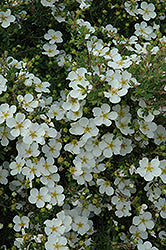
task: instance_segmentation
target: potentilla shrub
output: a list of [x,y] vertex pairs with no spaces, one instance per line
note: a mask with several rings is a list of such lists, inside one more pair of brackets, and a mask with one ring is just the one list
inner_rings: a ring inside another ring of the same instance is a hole
[[24,1],[4,1],[0,6],[0,33],[1,37],[0,82],[0,182],[1,210],[0,229],[3,237],[1,249],[63,249],[165,249],[166,245],[165,219],[166,215],[166,152],[166,132],[165,125],[166,105],[165,101],[166,43],[164,20],[166,7],[164,1],[95,1],[91,0],[63,1],[54,0]]

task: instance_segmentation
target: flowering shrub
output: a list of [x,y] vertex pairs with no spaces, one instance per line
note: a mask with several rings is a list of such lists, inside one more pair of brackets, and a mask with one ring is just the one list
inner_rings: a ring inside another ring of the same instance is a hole
[[0,2],[0,35],[1,39],[0,78],[0,194],[1,198],[0,205],[1,212],[0,229],[2,234],[1,249],[59,249],[63,250],[68,249],[165,249],[166,245],[165,219],[166,215],[166,134],[165,123],[166,107],[165,103],[166,85],[166,69],[165,2],[158,0],[140,1],[56,0],[6,0]]

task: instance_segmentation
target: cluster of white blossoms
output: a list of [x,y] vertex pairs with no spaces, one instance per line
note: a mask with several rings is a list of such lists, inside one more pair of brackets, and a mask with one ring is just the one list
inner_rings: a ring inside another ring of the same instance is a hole
[[[5,152],[10,153],[10,145],[16,145],[8,159],[2,157],[2,163],[0,167],[0,184],[9,185],[9,189],[18,200],[16,208],[19,212],[13,216],[13,230],[21,237],[16,237],[14,244],[18,249],[22,249],[28,238],[28,250],[31,243],[41,244],[47,250],[88,249],[94,240],[96,219],[103,211],[107,211],[109,217],[115,217],[117,226],[120,230],[122,224],[126,224],[125,232],[119,232],[121,241],[135,247],[139,250],[148,249],[160,250],[159,244],[154,245],[149,241],[156,237],[166,240],[166,230],[155,225],[161,225],[166,217],[165,185],[166,181],[166,162],[164,153],[166,138],[166,128],[160,123],[164,118],[166,106],[151,111],[148,101],[139,96],[135,98],[133,89],[137,88],[142,83],[137,81],[137,73],[130,72],[131,66],[144,62],[146,55],[155,57],[166,42],[166,36],[157,40],[154,47],[148,43],[142,44],[142,39],[149,41],[156,38],[157,27],[149,25],[149,21],[157,16],[154,4],[145,1],[132,5],[132,1],[125,1],[124,6],[128,14],[139,20],[134,26],[135,30],[133,36],[129,38],[115,39],[118,30],[110,24],[103,26],[101,30],[105,39],[98,38],[95,32],[96,28],[84,19],[77,19],[74,32],[83,39],[87,57],[89,61],[78,64],[77,59],[67,54],[68,51],[57,49],[57,43],[63,47],[62,31],[50,29],[42,36],[47,41],[41,49],[41,58],[55,59],[60,70],[65,65],[67,69],[65,73],[67,88],[62,90],[57,99],[52,93],[52,84],[29,71],[29,64],[9,56],[3,58],[5,63],[0,65],[0,143]],[[65,7],[57,0],[40,0],[41,7],[48,7],[51,15],[56,16],[57,11],[64,11]],[[0,10],[0,20],[2,28],[6,28],[16,19],[9,9],[5,12]],[[77,0],[80,9],[89,9],[91,5],[91,0]],[[69,12],[65,16],[57,15],[56,20],[60,23],[71,17]],[[45,212],[42,218],[38,218],[38,211]],[[157,149],[161,153],[156,156]],[[9,97],[11,102],[6,103]],[[126,52],[121,50],[121,45]],[[34,221],[42,221],[38,224]],[[11,82],[10,75],[13,77]]]

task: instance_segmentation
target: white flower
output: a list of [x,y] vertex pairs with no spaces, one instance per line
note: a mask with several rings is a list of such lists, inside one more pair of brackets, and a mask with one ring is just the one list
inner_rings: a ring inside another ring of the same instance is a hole
[[126,179],[122,176],[124,176],[124,173],[120,171],[119,173],[121,176],[122,177],[117,177],[114,182],[114,183],[117,187],[120,190],[121,194],[125,195],[126,197],[130,197],[131,195],[131,193],[135,193],[136,191],[136,190],[133,186],[133,184],[130,179]]
[[80,118],[77,122],[73,123],[71,123],[71,128],[69,130],[71,134],[80,135],[84,134],[83,135],[80,139],[86,142],[90,137],[95,136],[98,134],[99,130],[96,126],[93,119],[91,118],[89,119],[85,117]]
[[49,193],[51,197],[50,204],[54,205],[58,204],[58,206],[62,206],[64,203],[65,195],[63,194],[64,188],[60,185],[56,185],[56,186],[51,188],[49,192]]
[[52,234],[48,236],[48,240],[45,244],[45,249],[48,250],[68,250],[70,249],[66,246],[65,246],[67,243],[67,239],[63,236],[59,236],[58,238],[56,232],[55,232],[53,233]]
[[161,198],[161,196],[158,201],[155,203],[155,207],[157,207],[160,213],[160,216],[165,219],[166,219],[166,199],[165,198]]
[[[87,39],[91,36],[89,35],[95,32],[95,28],[87,21],[85,21],[82,19],[77,19],[76,21],[79,26],[82,27],[82,26],[86,27],[85,39]],[[88,1],[86,0],[77,0],[77,2],[81,3],[79,7],[82,8],[86,8],[90,5],[88,3],[86,6],[85,1]],[[81,33],[79,28],[78,31],[80,33]]]
[[12,162],[11,162],[9,166],[10,169],[12,169],[10,173],[12,174],[10,175],[15,175],[19,173],[20,174],[22,170],[23,165],[24,167],[25,161],[23,159],[17,156],[15,159],[17,160]]
[[122,108],[118,103],[117,105],[113,106],[113,108],[112,109],[118,113],[118,119],[121,119],[126,117],[127,116],[129,120],[129,116],[130,118],[131,116],[129,112],[129,108],[130,110],[129,106],[126,106]]
[[106,168],[105,164],[103,163],[96,163],[95,167],[93,169],[94,174],[95,173],[99,173],[105,170]]
[[[76,179],[78,184],[82,185],[86,183],[86,182],[90,182],[91,181],[93,177],[91,173],[91,170],[87,168],[82,168],[81,171],[78,167],[78,166],[74,169],[72,168],[74,171],[74,174],[72,175],[73,179]],[[74,170],[77,170],[78,168],[78,172],[77,172]]]
[[108,181],[103,180],[105,179],[97,179],[97,185],[101,186],[99,188],[99,192],[102,194],[106,193],[109,197],[110,196],[114,193],[114,189],[111,187],[111,183]]
[[103,124],[107,126],[109,126],[113,123],[112,122],[111,120],[115,120],[118,116],[118,114],[114,111],[110,112],[110,106],[108,104],[104,103],[105,104],[102,104],[101,108],[95,107],[92,111],[94,115],[95,116],[94,121],[97,126],[99,126]]
[[153,28],[151,26],[147,26],[147,23],[144,21],[143,21],[139,24],[140,23],[136,23],[134,27],[135,27],[135,32],[133,33],[137,36],[138,36],[142,35],[146,40],[149,40],[149,35],[153,33]]
[[119,128],[122,133],[126,135],[130,134],[130,135],[134,133],[134,129],[131,129],[128,125],[130,122],[130,116],[125,116],[124,118],[116,120],[115,123],[117,127],[118,128]]
[[129,85],[131,78],[132,80],[131,75],[132,77],[131,73],[130,73],[126,70],[124,71],[122,71],[121,76],[120,74],[118,78],[117,78],[119,81],[123,89],[124,88],[129,89],[130,87],[130,83]]
[[61,103],[55,102],[50,106],[50,107],[47,114],[49,118],[54,118],[55,116],[56,120],[62,120],[64,117],[66,111],[64,109],[60,104]]
[[150,181],[153,180],[154,177],[160,176],[162,172],[160,168],[159,169],[160,161],[158,159],[154,159],[149,162],[148,158],[144,157],[143,159],[139,161],[140,166],[136,171],[136,173],[139,173],[146,181]]
[[112,59],[113,59],[113,61],[109,61],[108,64],[108,66],[114,69],[118,69],[123,70],[123,68],[128,68],[132,63],[132,62],[129,58],[127,59],[122,59],[121,55],[117,53]]
[[129,1],[128,1],[124,3],[125,9],[129,14],[129,15],[134,16],[136,16],[138,14],[138,10],[137,7],[138,9],[138,4],[137,3],[133,6],[131,2]]
[[56,0],[41,0],[41,4],[46,7],[54,7],[54,3],[58,1]]
[[88,222],[88,218],[83,216],[76,216],[75,218],[74,216],[74,221],[72,225],[72,229],[78,233],[82,235],[84,235],[90,228],[90,224]]
[[29,179],[31,182],[35,177],[35,176],[39,177],[41,174],[40,169],[38,165],[39,164],[33,163],[32,162],[29,158],[26,162],[26,168],[25,166],[22,170],[22,174],[26,176],[26,179]]
[[69,110],[66,114],[67,119],[70,121],[75,121],[82,117],[83,115],[83,107],[81,104],[79,110],[75,111],[75,112],[71,110]]
[[34,98],[32,94],[29,93],[27,94],[23,97],[22,95],[18,95],[17,98],[17,99],[25,110],[29,112],[33,112],[34,110],[34,108],[38,107],[38,103],[37,99],[36,101],[33,100]]
[[78,165],[74,167],[70,167],[70,169],[69,170],[71,174],[72,174],[74,179],[77,179],[77,177],[80,177],[83,172],[83,170],[81,168],[81,163],[78,167]]
[[51,198],[51,197],[48,193],[48,189],[45,187],[41,187],[39,192],[36,188],[32,188],[30,191],[30,196],[28,198],[29,202],[33,204],[37,203],[36,204],[36,205],[39,209],[40,208],[44,207],[45,203],[46,202],[50,202]]
[[101,155],[102,153],[102,151],[99,146],[100,141],[99,139],[95,137],[96,138],[92,138],[88,139],[87,143],[85,145],[86,152],[87,151],[92,153],[94,157],[97,157]]
[[57,50],[57,45],[48,43],[47,43],[43,45],[43,49],[46,51],[41,53],[44,54],[48,56],[49,57],[54,57],[54,56],[59,54],[59,50]]
[[75,243],[77,243],[79,239],[78,238],[77,236],[79,235],[75,232],[69,231],[71,232],[66,233],[65,236],[67,239],[68,243],[71,248],[74,248],[75,247]]
[[57,168],[54,164],[54,159],[52,157],[48,157],[46,160],[44,157],[41,157],[38,163],[39,167],[40,167],[40,171],[42,175],[47,176],[51,174],[51,173],[55,173],[57,172]]
[[132,140],[125,138],[123,138],[121,146],[120,155],[124,156],[125,155],[129,153],[133,150],[132,144]]
[[6,126],[1,126],[0,129],[0,133],[1,145],[3,146],[7,146],[9,144],[9,140],[13,140],[16,138],[12,136],[10,132],[11,132],[11,129]]
[[6,185],[8,183],[8,179],[6,178],[9,174],[8,170],[2,168],[2,166],[0,166],[0,184],[2,184]]
[[56,214],[57,218],[62,221],[62,223],[65,227],[65,232],[69,232],[71,229],[71,227],[72,219],[70,215],[66,215],[64,211],[62,209],[62,211]]
[[63,39],[60,37],[62,37],[62,33],[59,31],[54,31],[53,29],[49,29],[48,31],[44,36],[44,37],[47,41],[48,39],[50,44],[59,43],[63,42]]
[[133,225],[131,225],[129,229],[129,232],[132,234],[131,239],[135,242],[136,240],[138,244],[139,244],[143,243],[142,239],[146,239],[148,238],[148,234],[145,230],[145,232],[139,230],[138,227],[137,227]]
[[48,145],[44,145],[42,148],[42,152],[44,153],[46,157],[50,157],[57,158],[59,156],[61,148],[62,148],[62,146],[61,142],[56,139],[50,139]]
[[15,21],[16,17],[15,19],[15,16],[11,15],[11,10],[10,9],[6,9],[8,10],[4,12],[5,11],[0,11],[0,21],[1,25],[3,28],[7,28],[10,24],[10,23]]
[[75,98],[70,95],[70,91],[68,95],[67,94],[67,98],[66,100],[63,104],[62,106],[64,110],[70,110],[74,112],[77,112],[80,108],[80,103],[78,99],[79,98]]
[[115,79],[111,82],[110,86],[111,84],[110,90],[109,88],[108,92],[104,91],[104,96],[108,98],[109,98],[110,102],[112,103],[116,103],[120,102],[121,98],[121,96],[125,95],[127,92],[127,90],[121,91],[121,86],[120,82],[116,79]]
[[35,91],[39,93],[43,92],[46,93],[50,93],[50,91],[48,87],[50,86],[50,83],[48,82],[41,82],[41,80],[39,78],[35,77],[34,76]]
[[43,128],[37,123],[31,123],[31,124],[28,128],[26,132],[23,136],[23,142],[28,145],[33,143],[34,141],[38,143],[43,145],[44,143],[44,136],[45,132]]
[[60,178],[59,174],[55,173],[51,174],[53,173],[49,174],[48,176],[41,176],[40,179],[41,183],[45,185],[49,188],[49,190],[56,185],[57,182],[59,182]]
[[[85,77],[86,72],[87,74],[87,70],[85,68],[81,67],[82,68],[79,68],[75,71],[71,71],[66,79],[70,80],[72,84],[74,81],[75,83],[80,84],[86,82],[88,82],[86,78]],[[70,85],[69,86],[70,88]]]
[[9,118],[13,117],[13,115],[16,111],[16,106],[14,105],[10,106],[6,103],[4,103],[0,105],[0,124],[4,122],[4,120],[5,122],[7,118]]
[[40,151],[38,149],[38,143],[34,142],[33,143],[29,145],[24,143],[24,142],[19,141],[16,146],[16,148],[18,152],[18,154],[22,156],[24,158],[29,158],[30,156],[37,157],[40,153]]
[[164,231],[160,231],[159,233],[159,237],[160,239],[164,239],[165,241],[166,237],[166,232]]
[[142,244],[138,244],[137,246],[138,250],[160,250],[158,248],[154,247],[153,248],[151,242],[147,241]]
[[154,4],[150,3],[149,5],[147,2],[142,2],[141,5],[141,9],[139,9],[137,10],[139,14],[140,14],[142,15],[144,20],[147,21],[148,21],[152,18],[155,18],[156,17],[155,8]]
[[31,122],[29,119],[26,119],[25,121],[25,115],[22,113],[17,113],[15,117],[16,118],[8,118],[6,121],[7,126],[13,129],[10,132],[13,137],[18,137],[20,134],[23,135],[26,133],[26,129],[30,126]]
[[4,90],[5,92],[7,90],[7,86],[6,85],[7,79],[3,77],[4,76],[0,74],[0,95]]
[[41,126],[44,130],[45,132],[45,137],[50,137],[55,138],[57,135],[57,130],[56,129],[51,127],[51,129],[46,123],[42,123]]
[[145,122],[141,120],[142,121],[138,121],[138,123],[140,126],[139,128],[141,132],[147,136],[149,138],[153,138],[154,136],[154,132],[157,128],[157,127],[156,123],[152,122]]
[[17,232],[21,231],[22,228],[29,228],[29,224],[30,220],[27,216],[23,216],[21,217],[17,215],[13,218],[13,222],[15,223],[14,228],[15,231]]
[[131,203],[125,196],[121,196],[121,195],[117,193],[117,194],[112,197],[111,201],[115,206],[116,204],[116,209],[117,209],[115,213],[117,217],[118,216],[120,218],[124,216],[125,217],[129,216],[132,214],[130,213],[131,207]]
[[62,223],[62,220],[53,218],[52,220],[47,220],[43,223],[46,225],[45,229],[44,229],[47,235],[49,235],[55,232],[57,233],[57,237],[58,236],[62,235],[65,231],[65,227]]
[[111,34],[109,33],[113,33],[113,34],[117,33],[117,29],[110,24],[109,24],[105,26],[105,29],[104,28],[103,26],[103,30],[106,30],[108,31],[107,37],[108,36],[109,38]]
[[166,160],[162,160],[161,162],[160,160],[160,166],[159,166],[162,172],[160,176],[160,177],[165,184],[166,182]]
[[154,115],[152,113],[148,112],[148,114],[144,115],[144,110],[145,109],[141,108],[137,110],[137,113],[139,117],[144,119],[145,122],[152,122],[153,118],[154,120]]
[[78,84],[76,81],[72,82],[68,85],[74,89],[70,91],[70,95],[71,97],[76,99],[81,100],[85,99],[87,95],[87,93],[89,93],[92,88],[92,85],[87,81],[82,81],[79,83]]
[[152,214],[149,212],[145,212],[145,213],[138,216],[134,216],[133,219],[133,224],[139,227],[137,228],[141,231],[145,232],[147,228],[148,229],[152,229],[154,226],[155,225],[152,219]]
[[153,189],[150,187],[152,183],[153,182],[148,182],[144,188],[144,189],[147,193],[146,194],[148,198],[148,200],[149,200],[154,203],[155,203],[158,198],[160,197],[162,192],[160,188],[158,187],[156,187]]
[[131,216],[130,209],[131,211],[131,207],[129,203],[128,201],[128,203],[126,202],[122,208],[118,208],[115,212],[115,215],[120,218],[123,217]]
[[166,130],[162,125],[158,125],[156,130],[154,132],[154,143],[158,145],[162,144],[160,143],[165,143],[166,141]]
[[94,165],[96,164],[95,161],[93,154],[87,151],[81,150],[81,152],[77,155],[73,161],[74,164],[77,168],[77,166],[79,167],[81,163],[81,168],[86,168],[91,169],[96,166]]
[[83,141],[79,141],[75,139],[72,140],[72,141],[64,146],[64,150],[67,151],[71,152],[73,154],[79,154],[80,152],[80,148],[84,145]]
[[109,158],[114,154],[112,153],[116,154],[120,154],[121,146],[122,142],[118,139],[119,138],[113,139],[114,135],[109,133],[105,134],[104,134],[101,139],[102,139],[100,143],[99,144],[100,149],[103,150],[103,155],[107,158]]

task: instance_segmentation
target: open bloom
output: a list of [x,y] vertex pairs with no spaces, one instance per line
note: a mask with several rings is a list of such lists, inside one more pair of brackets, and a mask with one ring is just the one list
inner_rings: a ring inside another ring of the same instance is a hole
[[102,108],[97,107],[93,108],[92,113],[93,111],[94,117],[95,115],[94,121],[97,126],[99,126],[103,124],[107,126],[109,126],[113,123],[112,122],[111,120],[115,120],[118,116],[118,114],[114,111],[110,112],[110,106],[108,104],[104,103],[101,107]]
[[0,20],[1,26],[4,28],[8,28],[6,27],[10,26],[10,23],[15,21],[16,17],[15,19],[15,16],[11,15],[11,11],[9,8],[6,12],[2,11],[0,11]]
[[110,85],[111,85],[110,89],[106,92],[105,90],[104,92],[104,96],[108,98],[109,98],[110,102],[113,103],[119,103],[121,99],[121,95],[122,96],[126,95],[128,90],[126,88],[122,88],[122,86],[120,82],[116,79],[112,80],[114,81],[111,81]]
[[41,187],[39,191],[35,188],[32,188],[30,192],[30,195],[28,199],[30,203],[35,204],[36,202],[36,206],[39,208],[40,208],[44,207],[45,203],[45,202],[49,202],[51,200],[51,196],[48,193],[48,188],[44,187]]
[[0,129],[0,141],[2,146],[7,146],[9,144],[9,140],[13,140],[16,138],[12,136],[10,132],[11,132],[11,129],[9,127],[5,126],[1,126]]
[[88,218],[83,216],[77,216],[75,217],[74,218],[74,223],[72,225],[72,229],[78,233],[82,235],[84,235],[90,228],[90,224],[88,222]]
[[136,171],[136,173],[139,173],[146,181],[150,181],[153,180],[154,177],[160,176],[162,172],[160,168],[159,169],[160,161],[158,159],[154,159],[149,162],[148,158],[144,157],[143,159],[139,161],[140,166]]
[[49,7],[54,7],[54,3],[58,0],[41,0],[41,4],[44,6]]
[[134,34],[137,36],[138,36],[142,35],[146,40],[150,40],[148,38],[151,33],[153,33],[153,28],[151,26],[147,26],[147,23],[144,21],[143,20],[140,24],[138,23],[135,24],[135,30]]
[[5,122],[7,118],[9,118],[13,117],[13,115],[16,111],[16,106],[14,105],[10,106],[6,103],[4,103],[0,105],[0,124],[4,122],[4,120]]
[[7,79],[3,77],[4,76],[0,74],[0,95],[4,90],[5,92],[7,90],[7,86],[6,85]]
[[93,119],[91,119],[93,118],[89,119],[85,117],[80,118],[77,122],[71,123],[71,127],[69,131],[70,131],[71,134],[79,135],[83,135],[81,139],[86,142],[88,138],[93,137],[91,136],[95,136],[97,135],[99,131],[95,124]]
[[0,166],[0,184],[2,184],[6,185],[8,182],[7,175],[8,177],[9,173],[8,170],[2,168],[2,166]]
[[32,94],[29,93],[27,94],[23,97],[22,95],[18,95],[17,98],[17,99],[24,109],[29,112],[33,112],[34,111],[34,107],[35,109],[38,105],[38,101],[37,100],[33,100],[34,98]]
[[139,227],[137,228],[141,231],[145,232],[147,227],[147,229],[152,229],[154,227],[154,223],[152,219],[152,214],[150,212],[146,212],[138,216],[135,216],[133,219],[133,224]]
[[54,31],[53,29],[49,29],[48,31],[44,36],[44,37],[47,41],[48,39],[50,44],[54,44],[56,41],[56,43],[60,43],[64,41],[63,40],[61,36],[62,36],[62,33],[59,31]]
[[26,133],[26,129],[29,127],[31,123],[29,119],[26,119],[25,121],[25,115],[22,113],[17,113],[14,119],[12,116],[12,118],[8,118],[6,121],[7,126],[10,128],[12,128],[11,132],[10,132],[13,137],[18,137],[21,133],[21,135]]
[[23,136],[23,142],[26,144],[32,144],[32,142],[36,141],[38,143],[43,145],[44,143],[44,136],[45,132],[43,128],[37,123],[31,123],[31,124],[26,132]]
[[166,183],[166,160],[162,160],[161,162],[160,160],[160,168],[162,172],[160,176],[161,180],[165,183]]
[[103,155],[107,158],[109,158],[114,154],[112,153],[116,154],[120,154],[121,146],[122,142],[118,139],[119,138],[113,139],[114,135],[113,134],[107,133],[102,136],[102,139],[100,143],[99,144],[100,149],[103,150]]
[[138,250],[150,250],[148,249],[153,250],[160,250],[158,248],[154,247],[153,248],[151,242],[147,241],[142,244],[138,244],[137,246]]
[[59,204],[58,205],[58,206],[62,206],[64,203],[65,195],[63,193],[64,189],[61,185],[57,185],[54,187],[52,187],[50,192],[49,193],[51,197],[50,203],[53,205]]
[[139,128],[141,132],[147,136],[148,138],[152,138],[154,137],[154,133],[157,128],[157,127],[156,123],[152,122],[145,122],[142,120],[140,121],[138,121],[138,122],[140,126]]
[[48,43],[47,43],[43,45],[43,49],[46,51],[41,53],[44,54],[48,56],[49,57],[54,57],[54,56],[59,54],[59,50],[57,50],[57,45]]
[[46,234],[49,235],[55,232],[57,233],[57,237],[59,234],[59,236],[63,234],[65,230],[65,226],[63,225],[62,224],[62,220],[53,218],[52,220],[47,220],[43,223],[46,225],[45,230]]
[[68,250],[70,249],[66,246],[65,246],[67,243],[67,239],[63,236],[59,236],[58,238],[56,232],[55,232],[53,233],[52,234],[48,236],[48,240],[45,244],[45,249],[48,250]]
[[142,2],[141,4],[141,8],[140,8],[137,10],[139,14],[141,14],[143,18],[145,21],[149,21],[151,18],[155,18],[156,17],[155,8],[154,4],[150,3],[149,5],[147,2]]
[[15,223],[14,228],[15,231],[17,232],[21,231],[22,228],[28,228],[29,227],[29,223],[30,219],[26,216],[23,216],[21,217],[17,215],[13,218],[13,222]]
[[110,182],[108,181],[103,180],[105,179],[97,179],[97,185],[101,186],[99,188],[99,192],[102,194],[106,193],[109,197],[110,196],[114,193],[114,190],[111,186]]

